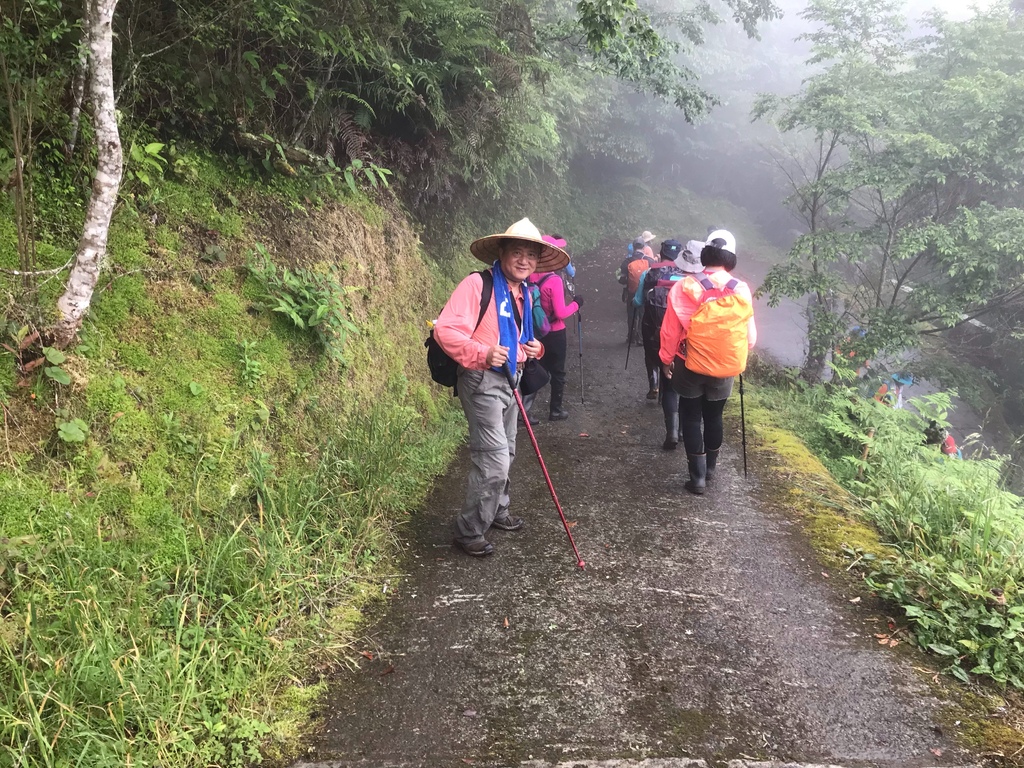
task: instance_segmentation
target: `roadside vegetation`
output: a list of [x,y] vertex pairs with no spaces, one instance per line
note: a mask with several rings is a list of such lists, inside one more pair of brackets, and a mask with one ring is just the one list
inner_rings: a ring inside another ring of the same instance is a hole
[[[851,531],[823,532],[831,556],[845,556],[848,566],[863,574],[867,588],[901,609],[910,631],[904,636],[938,657],[944,670],[966,683],[975,675],[1015,689],[1024,689],[1024,568],[1020,562],[1019,543],[1024,535],[1024,506],[1020,497],[1006,489],[1004,479],[1005,457],[994,454],[974,455],[968,461],[942,455],[937,445],[924,445],[924,430],[931,418],[943,425],[951,397],[944,393],[909,400],[908,408],[897,410],[878,402],[848,374],[837,376],[833,382],[809,385],[794,372],[759,375],[751,399],[771,424],[797,433],[847,493],[844,497],[859,519],[878,533],[864,537]],[[835,501],[824,488],[813,494],[823,506],[834,506]]]
[[[111,233],[111,259],[76,348],[36,352],[29,329],[10,318],[3,326],[0,475],[0,764],[25,766],[246,765],[294,733],[290,712],[306,708],[318,690],[311,666],[339,663],[362,605],[380,593],[380,577],[396,551],[398,527],[449,459],[463,432],[447,397],[426,383],[416,351],[440,287],[405,220],[360,197],[299,204],[317,191],[286,180],[266,184],[208,154],[178,146],[177,155],[195,175],[153,179],[120,204]],[[56,236],[40,255],[58,265],[68,258]],[[0,242],[3,267],[14,267],[14,243]],[[40,285],[41,304],[60,285]]]

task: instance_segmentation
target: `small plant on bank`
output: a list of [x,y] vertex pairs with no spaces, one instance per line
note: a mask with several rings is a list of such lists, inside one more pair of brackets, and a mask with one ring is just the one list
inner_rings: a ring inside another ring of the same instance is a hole
[[375,190],[379,187],[389,187],[388,176],[392,175],[392,171],[370,162],[366,163],[359,159],[354,159],[342,172],[347,185],[353,195],[358,194],[358,180],[365,179]]
[[256,342],[248,341],[242,341],[240,362],[242,365],[242,371],[241,375],[243,383],[250,388],[254,388],[264,376],[265,372],[262,364],[256,356]]
[[286,317],[296,328],[311,333],[328,355],[340,364],[345,365],[344,348],[348,336],[358,331],[351,318],[346,298],[360,288],[342,285],[336,271],[318,272],[303,268],[291,269],[275,265],[266,249],[258,244],[247,262],[249,271],[259,284],[260,289],[258,298],[263,308]]
[[44,373],[51,381],[65,386],[71,384],[71,379],[68,373],[60,366],[66,362],[66,356],[60,351],[54,348],[44,346],[43,351],[46,360],[51,365],[44,367]]

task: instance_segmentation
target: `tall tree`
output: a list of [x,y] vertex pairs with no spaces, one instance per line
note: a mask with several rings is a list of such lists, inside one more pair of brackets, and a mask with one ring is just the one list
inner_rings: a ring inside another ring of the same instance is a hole
[[[808,222],[807,234],[796,242],[789,263],[772,271],[764,286],[771,300],[817,293],[809,313],[811,343],[804,375],[818,378],[828,354],[845,327],[855,323],[866,329],[862,353],[906,347],[919,335],[937,333],[996,310],[1024,294],[1020,265],[1024,259],[1024,214],[1013,191],[1024,179],[1019,116],[1024,105],[1024,39],[1004,7],[962,22],[931,18],[932,34],[904,40],[901,21],[889,5],[876,1],[877,9],[846,5],[844,0],[818,0],[806,14],[822,26],[810,36],[814,44],[811,63],[828,65],[791,99],[764,99],[759,114],[772,114],[784,131],[806,134],[818,148],[838,143],[811,172],[790,172],[795,185],[792,201]],[[820,301],[823,288],[840,296],[833,305]]]

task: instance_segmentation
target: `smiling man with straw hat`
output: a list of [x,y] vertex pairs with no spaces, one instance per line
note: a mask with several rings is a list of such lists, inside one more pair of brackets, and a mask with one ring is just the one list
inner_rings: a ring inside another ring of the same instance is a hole
[[[434,337],[443,350],[459,365],[456,391],[465,412],[469,428],[470,471],[464,505],[455,522],[455,544],[472,557],[492,555],[494,549],[484,536],[491,527],[509,531],[520,529],[525,521],[509,514],[509,470],[516,451],[517,415],[513,393],[502,367],[508,364],[517,383],[526,359],[542,357],[544,347],[533,336],[531,309],[523,283],[533,272],[550,272],[564,267],[570,259],[563,250],[543,240],[538,228],[525,217],[503,232],[478,239],[469,246],[472,254],[490,267],[487,274],[476,272],[461,280],[434,325]],[[490,283],[491,296],[485,311],[481,315],[482,299]]]

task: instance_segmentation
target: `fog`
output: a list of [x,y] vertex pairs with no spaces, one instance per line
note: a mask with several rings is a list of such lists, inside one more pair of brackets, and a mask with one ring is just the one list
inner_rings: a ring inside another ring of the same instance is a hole
[[[814,28],[801,15],[807,4],[801,0],[781,0],[782,17],[759,24],[760,39],[749,39],[737,23],[726,22],[708,28],[706,43],[684,50],[679,61],[698,72],[701,85],[717,97],[721,103],[695,125],[670,116],[672,130],[653,132],[650,172],[660,182],[676,182],[697,193],[728,200],[746,210],[773,244],[787,251],[800,225],[784,202],[791,191],[778,165],[787,158],[780,136],[768,121],[751,121],[751,110],[759,94],[770,93],[785,95],[795,93],[810,71],[806,64],[811,44],[798,38]],[[902,5],[909,25],[908,34],[919,34],[926,28],[922,20],[936,10],[953,19],[965,19],[989,3],[968,6],[954,0],[914,0]],[[671,112],[663,107],[657,110],[661,116]]]

